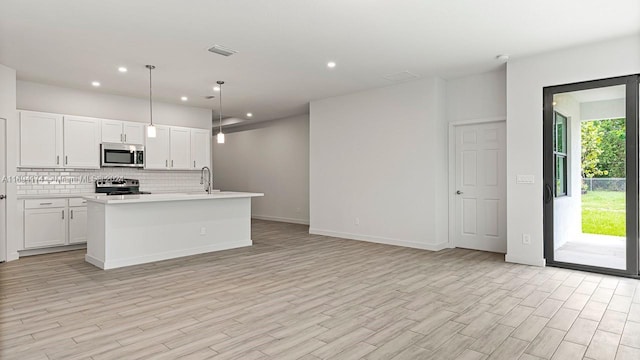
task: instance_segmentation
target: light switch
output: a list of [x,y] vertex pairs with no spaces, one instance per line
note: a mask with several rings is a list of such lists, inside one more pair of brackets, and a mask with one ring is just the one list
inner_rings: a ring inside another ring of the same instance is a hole
[[521,184],[532,184],[535,182],[534,179],[534,175],[517,175],[516,182],[516,183]]

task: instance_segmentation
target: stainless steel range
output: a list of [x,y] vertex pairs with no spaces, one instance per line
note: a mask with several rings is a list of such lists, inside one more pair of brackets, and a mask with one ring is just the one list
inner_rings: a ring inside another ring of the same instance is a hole
[[150,192],[144,192],[139,190],[139,180],[135,179],[130,179],[123,178],[119,179],[104,179],[96,180],[95,189],[96,193],[104,194],[109,195],[129,195],[146,194],[150,194]]

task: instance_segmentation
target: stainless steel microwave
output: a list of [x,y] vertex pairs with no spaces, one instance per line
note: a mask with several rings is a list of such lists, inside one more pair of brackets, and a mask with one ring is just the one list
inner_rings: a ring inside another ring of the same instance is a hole
[[113,143],[101,143],[101,167],[144,167],[144,146],[140,145],[136,145]]

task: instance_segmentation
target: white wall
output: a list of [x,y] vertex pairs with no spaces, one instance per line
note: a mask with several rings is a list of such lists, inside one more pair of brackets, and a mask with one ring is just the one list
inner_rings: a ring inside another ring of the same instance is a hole
[[444,81],[436,77],[310,102],[310,232],[341,237],[435,250],[448,246],[447,211],[447,123],[445,118]]
[[447,81],[446,86],[446,115],[449,122],[468,120],[489,119],[506,119],[506,67],[504,66],[498,70]]
[[[6,146],[6,155],[7,177],[16,176],[17,148],[17,142],[18,124],[16,108],[16,71],[0,64],[0,117],[7,118],[6,127],[6,144],[1,144],[0,146]],[[16,200],[17,187],[15,183],[10,182],[6,184],[7,197],[5,201],[6,205],[7,221],[7,244],[0,244],[5,247],[7,260],[14,260],[18,258],[17,245],[11,240],[17,238],[17,213],[9,210],[17,208],[17,198]]]
[[[542,171],[543,167],[542,148],[542,88],[548,86],[640,73],[640,36],[636,35],[606,42],[557,51],[521,59],[514,59],[507,65],[507,132],[508,208],[509,219],[508,226],[508,246],[507,261],[536,265],[543,265],[543,192]],[[534,185],[515,184],[516,174],[531,174],[535,176],[536,181]],[[531,234],[531,245],[524,245],[521,240],[523,232]]]
[[[95,91],[88,91],[54,86],[24,81],[17,81],[17,108],[20,109],[72,115],[149,123],[149,99],[144,99],[107,94]],[[153,101],[153,107],[154,123],[160,124],[210,129],[211,125],[211,110]]]
[[225,132],[226,144],[217,144],[214,136],[213,149],[213,167],[214,187],[225,190],[261,192],[266,196],[252,199],[252,217],[262,219],[307,224],[309,223],[309,115],[304,115],[261,123],[237,132]]
[[556,103],[555,110],[567,117],[567,162],[568,173],[567,196],[554,198],[554,249],[558,249],[568,241],[578,239],[582,231],[581,175],[581,107],[579,102],[570,94],[561,94],[554,97]]

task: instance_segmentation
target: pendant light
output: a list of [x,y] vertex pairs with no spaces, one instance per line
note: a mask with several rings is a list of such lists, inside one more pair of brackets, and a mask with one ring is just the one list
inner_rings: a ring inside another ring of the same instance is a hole
[[154,65],[146,65],[145,67],[150,70],[149,71],[149,94],[150,116],[150,123],[147,127],[147,137],[150,138],[155,138],[156,136],[156,128],[153,124],[152,100],[152,70],[156,68],[155,67]]
[[224,81],[217,81],[217,83],[220,89],[219,92],[219,122],[219,131],[217,135],[217,143],[220,144],[224,144],[225,142],[225,137],[223,132],[222,131],[222,86],[224,83]]

